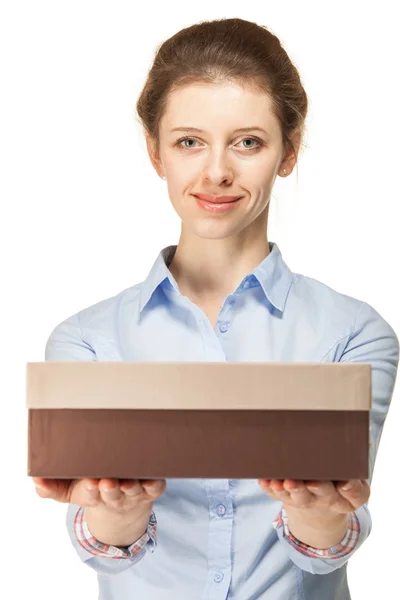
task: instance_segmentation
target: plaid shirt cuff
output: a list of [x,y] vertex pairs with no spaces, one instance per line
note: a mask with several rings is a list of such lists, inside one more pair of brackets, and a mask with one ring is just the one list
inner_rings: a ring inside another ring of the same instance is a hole
[[154,511],[150,515],[148,528],[141,538],[140,538],[131,545],[126,547],[119,547],[105,544],[98,541],[89,531],[85,518],[85,507],[80,507],[74,519],[74,528],[76,539],[83,548],[90,553],[99,557],[116,559],[137,557],[143,550],[146,545],[151,552],[153,553],[157,542],[156,535],[156,530],[157,522]]
[[336,545],[326,549],[317,549],[306,545],[295,538],[291,533],[288,526],[288,520],[286,511],[283,507],[277,518],[273,523],[273,527],[277,529],[283,525],[283,537],[294,547],[300,552],[311,558],[341,558],[349,554],[355,547],[358,541],[360,533],[360,524],[356,512],[348,513],[348,528],[342,540]]

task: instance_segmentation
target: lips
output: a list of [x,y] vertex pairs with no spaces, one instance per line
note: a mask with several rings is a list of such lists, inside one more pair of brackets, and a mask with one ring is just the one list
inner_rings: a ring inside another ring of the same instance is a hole
[[233,202],[242,197],[240,196],[214,196],[207,194],[196,194],[195,196],[201,200],[202,200],[209,203],[216,204],[223,204]]

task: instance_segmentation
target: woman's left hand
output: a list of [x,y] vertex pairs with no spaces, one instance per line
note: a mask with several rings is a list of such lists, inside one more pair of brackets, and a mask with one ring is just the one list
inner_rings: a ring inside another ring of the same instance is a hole
[[[284,507],[318,509],[328,509],[328,512],[339,514],[351,513],[368,501],[370,494],[370,486],[366,480],[353,480],[337,482],[329,481],[310,481],[280,480],[270,480],[258,479],[259,485],[268,496],[283,503]],[[346,490],[347,484],[351,486],[350,489]]]

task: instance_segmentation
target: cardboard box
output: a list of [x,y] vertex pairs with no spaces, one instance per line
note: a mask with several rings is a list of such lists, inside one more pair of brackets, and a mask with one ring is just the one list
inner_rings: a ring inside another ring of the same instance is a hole
[[215,478],[238,479],[242,478],[339,480],[368,478],[369,430],[369,412],[371,408],[371,365],[367,363],[335,363],[109,362],[39,362],[27,364],[28,450],[28,475],[52,478]]

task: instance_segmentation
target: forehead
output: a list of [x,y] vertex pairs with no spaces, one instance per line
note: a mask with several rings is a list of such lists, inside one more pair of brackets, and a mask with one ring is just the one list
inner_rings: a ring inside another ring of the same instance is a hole
[[264,92],[258,91],[249,86],[243,87],[235,83],[226,82],[214,84],[197,83],[188,85],[172,92],[169,98],[166,111],[160,125],[165,132],[177,127],[195,127],[209,133],[216,128],[220,130],[230,130],[251,125],[265,128],[272,133],[279,133],[279,124],[272,112],[271,98]]

